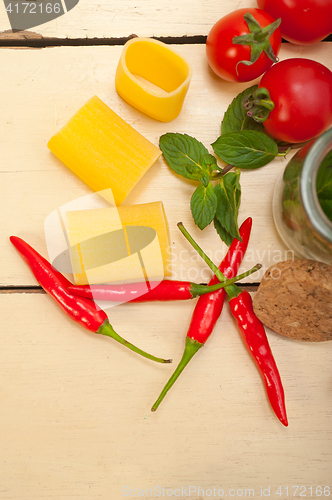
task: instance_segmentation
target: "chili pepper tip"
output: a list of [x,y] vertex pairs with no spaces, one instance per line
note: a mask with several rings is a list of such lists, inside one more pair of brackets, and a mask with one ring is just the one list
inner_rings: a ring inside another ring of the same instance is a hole
[[152,412],[155,412],[169,390],[182,372],[192,358],[196,353],[204,344],[197,341],[187,336],[186,339],[185,349],[182,357],[178,365],[173,373],[164,387],[155,403],[153,405],[151,409]]
[[286,427],[288,426],[288,422],[287,417],[283,418],[279,418],[280,422]]

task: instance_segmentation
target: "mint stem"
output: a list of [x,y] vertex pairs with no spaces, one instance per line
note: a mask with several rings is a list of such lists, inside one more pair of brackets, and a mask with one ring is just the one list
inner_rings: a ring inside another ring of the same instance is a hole
[[285,152],[287,153],[292,149],[297,149],[301,148],[306,145],[307,145],[309,141],[304,141],[306,142],[298,143],[292,143],[280,145],[278,145],[278,150],[281,154],[281,152]]
[[234,165],[227,164],[222,170],[219,170],[217,174],[215,174],[213,173],[210,178],[211,181],[217,180],[222,178],[224,176],[230,171],[234,168],[235,168]]
[[223,169],[222,174],[223,176],[227,174],[225,173],[228,173],[233,167],[234,169],[234,165],[227,164]]

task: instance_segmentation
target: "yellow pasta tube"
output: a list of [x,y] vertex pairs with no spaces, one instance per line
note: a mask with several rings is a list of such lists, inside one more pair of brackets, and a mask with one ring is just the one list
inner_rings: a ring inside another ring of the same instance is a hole
[[65,223],[75,284],[91,284],[123,281],[160,279],[171,274],[169,233],[162,201],[136,205],[86,210],[73,210],[66,213]]
[[77,175],[95,191],[111,189],[116,204],[120,205],[148,169],[154,164],[161,154],[160,150],[122,119],[95,95],[82,107],[74,115],[48,142],[49,149]]
[[173,120],[178,116],[182,108],[184,100],[188,90],[192,74],[191,68],[188,62],[175,51],[162,42],[148,38],[134,38],[126,42],[117,67],[115,81],[116,90],[123,99],[138,110],[159,121],[166,122]]

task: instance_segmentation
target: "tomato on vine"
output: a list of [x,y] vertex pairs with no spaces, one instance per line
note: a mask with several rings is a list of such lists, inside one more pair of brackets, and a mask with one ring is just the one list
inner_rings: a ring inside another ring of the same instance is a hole
[[261,75],[275,63],[281,46],[280,19],[275,20],[271,15],[261,9],[247,8],[234,11],[220,19],[209,32],[206,43],[206,54],[210,66],[217,75],[227,81],[242,82],[253,80]]
[[314,44],[326,38],[332,31],[332,4],[331,0],[292,0],[291,2],[288,0],[257,0],[258,7],[268,12],[271,16],[281,18],[280,30],[283,38],[296,44]]
[[312,60],[301,58],[291,58],[278,63],[271,67],[262,77],[257,90],[248,98],[244,104],[249,116],[262,123],[266,131],[274,138],[289,143],[299,143],[308,141],[324,132],[332,125],[332,72],[322,64]]

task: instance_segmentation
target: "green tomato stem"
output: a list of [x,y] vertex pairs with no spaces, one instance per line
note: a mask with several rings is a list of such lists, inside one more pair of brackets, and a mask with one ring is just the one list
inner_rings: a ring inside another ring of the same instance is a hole
[[239,64],[243,64],[249,66],[255,63],[259,58],[263,52],[275,63],[278,61],[277,55],[274,54],[272,46],[270,42],[270,38],[274,31],[277,30],[281,22],[281,17],[266,27],[262,28],[258,22],[250,12],[244,13],[244,18],[248,26],[249,33],[234,37],[233,38],[231,43],[249,46],[251,50],[250,53],[250,60],[243,60],[238,62],[236,66],[236,71],[238,72],[237,68]]
[[260,87],[255,90],[252,94],[248,96],[243,100],[242,104],[244,108],[247,112],[247,115],[252,118],[256,121],[260,123],[264,122],[268,117],[270,113],[274,108],[275,106],[273,102],[270,97],[269,91],[265,87]]

